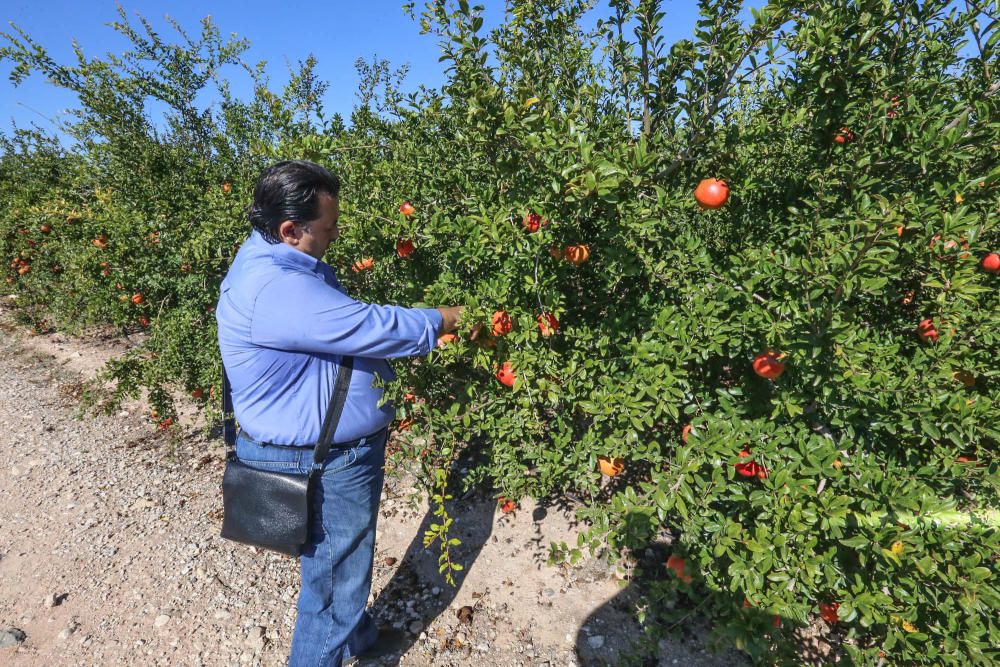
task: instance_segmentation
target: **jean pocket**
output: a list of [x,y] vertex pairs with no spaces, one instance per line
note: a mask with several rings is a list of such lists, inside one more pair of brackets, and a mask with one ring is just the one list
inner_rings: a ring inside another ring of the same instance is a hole
[[353,448],[338,450],[331,450],[328,454],[323,466],[323,475],[332,474],[349,468],[355,464],[358,458],[358,447],[351,447]]

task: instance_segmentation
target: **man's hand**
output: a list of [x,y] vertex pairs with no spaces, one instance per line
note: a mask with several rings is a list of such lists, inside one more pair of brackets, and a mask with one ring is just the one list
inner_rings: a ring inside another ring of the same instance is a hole
[[458,320],[464,310],[464,306],[454,306],[452,307],[439,307],[437,310],[441,313],[443,321],[441,328],[438,333],[439,336],[448,333],[456,332]]

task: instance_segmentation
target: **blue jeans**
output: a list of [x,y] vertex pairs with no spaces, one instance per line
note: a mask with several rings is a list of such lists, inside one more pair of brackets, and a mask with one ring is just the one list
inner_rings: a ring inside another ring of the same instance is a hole
[[[362,441],[356,447],[337,449],[331,447],[314,488],[309,539],[300,558],[301,587],[297,605],[298,614],[292,641],[289,667],[341,667],[343,661],[371,647],[377,639],[378,629],[373,619],[365,609],[372,582],[376,524],[383,483],[386,431]],[[307,472],[312,466],[313,449],[262,444],[240,432],[236,445],[237,458],[250,465],[271,470]]]

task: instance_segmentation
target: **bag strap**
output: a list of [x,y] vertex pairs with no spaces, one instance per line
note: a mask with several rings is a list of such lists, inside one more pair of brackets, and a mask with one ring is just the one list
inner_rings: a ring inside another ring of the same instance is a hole
[[[353,357],[343,356],[335,385],[320,433],[320,438],[315,447],[314,456],[314,466],[322,463],[325,459],[330,447],[344,407],[353,371]],[[227,373],[223,364],[223,430],[224,440],[227,447],[227,458],[235,458],[236,428],[231,389]]]
[[336,380],[335,386],[314,453],[314,469],[324,461],[328,452],[343,411],[353,371],[353,357],[344,356],[341,361]]
[[234,411],[231,392],[231,388],[224,365],[223,366],[223,384],[222,389],[223,415],[223,431],[224,441],[227,447],[227,458],[231,459],[235,457],[236,429]]

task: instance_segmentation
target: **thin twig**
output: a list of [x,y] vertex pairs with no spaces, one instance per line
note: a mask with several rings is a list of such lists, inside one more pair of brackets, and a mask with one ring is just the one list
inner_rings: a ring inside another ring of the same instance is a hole
[[[730,69],[723,84],[707,109],[704,115],[705,119],[710,119],[717,113],[723,99],[727,97],[729,89],[744,60],[765,40],[765,36],[761,36],[758,40],[751,41]],[[655,180],[663,179],[675,172],[687,160],[693,149],[699,145],[704,138],[702,127],[696,126],[691,140],[679,156],[669,165],[654,176]],[[771,31],[767,31],[766,37],[770,37]]]
[[[973,17],[972,28],[972,32],[980,54],[980,59],[982,63],[984,76],[986,80],[990,80],[990,75],[989,68],[981,38],[977,21]],[[970,0],[965,0],[965,4],[968,12],[973,13],[973,7],[969,1]],[[980,11],[978,7],[975,7],[976,11]]]
[[[959,125],[968,115],[974,111],[975,107],[973,106],[969,106],[964,110],[952,121],[942,128],[941,132],[944,133],[953,129]],[[982,97],[986,99],[1000,92],[1000,81],[997,81],[991,84]]]

